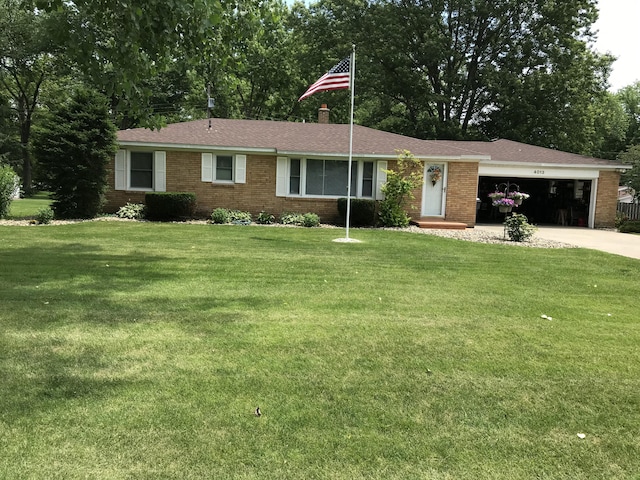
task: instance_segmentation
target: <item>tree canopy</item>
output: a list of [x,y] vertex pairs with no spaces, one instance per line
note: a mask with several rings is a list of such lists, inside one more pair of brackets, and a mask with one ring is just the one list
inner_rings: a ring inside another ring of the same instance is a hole
[[320,103],[330,104],[333,122],[348,122],[348,91],[319,93],[301,103],[296,100],[309,85],[357,46],[356,79],[356,120],[359,124],[420,138],[445,139],[489,139],[498,137],[611,159],[640,140],[640,87],[631,86],[614,95],[606,90],[613,57],[595,53],[593,25],[598,16],[597,0],[319,0],[308,6],[299,1],[288,7],[283,0],[197,0],[193,2],[169,2],[162,0],[0,0],[0,152],[15,166],[18,147],[25,189],[30,185],[30,125],[40,122],[37,111],[53,109],[79,84],[101,92],[108,100],[108,114],[119,129],[143,126],[158,128],[167,123],[203,117],[207,114],[207,90],[215,102],[212,115],[229,118],[259,118],[314,122]]
[[590,29],[597,17],[596,0],[568,0],[563,2],[531,0],[385,0],[373,1],[351,0],[340,2],[322,0],[298,16],[307,43],[316,51],[332,53],[354,42],[359,50],[357,89],[358,103],[364,106],[358,117],[363,123],[421,138],[461,139],[501,137],[586,153],[596,117],[589,107],[606,93],[606,78],[613,58],[595,53],[589,46],[594,37]]

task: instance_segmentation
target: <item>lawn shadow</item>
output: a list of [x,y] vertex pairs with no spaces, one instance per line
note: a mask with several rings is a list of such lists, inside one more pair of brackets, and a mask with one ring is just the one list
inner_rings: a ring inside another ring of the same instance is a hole
[[0,340],[3,352],[0,358],[0,401],[3,421],[9,424],[19,422],[21,418],[44,414],[59,407],[61,403],[94,401],[103,399],[113,391],[131,383],[131,381],[107,376],[102,376],[98,373],[107,367],[103,349],[96,346],[83,346],[78,352],[77,345],[63,345],[59,339],[49,337],[45,339],[41,337],[27,341],[15,342],[6,337]]
[[2,252],[3,270],[0,276],[0,302],[6,305],[12,305],[11,309],[4,308],[4,314],[19,313],[21,309],[29,310],[44,305],[53,305],[57,303],[85,303],[88,310],[95,310],[95,304],[120,293],[134,292],[139,287],[157,282],[165,282],[176,278],[176,273],[169,268],[163,269],[157,266],[167,259],[159,255],[142,252],[131,254],[111,254],[103,248],[97,248],[78,243],[46,245],[36,250],[29,248],[15,248],[7,249]]

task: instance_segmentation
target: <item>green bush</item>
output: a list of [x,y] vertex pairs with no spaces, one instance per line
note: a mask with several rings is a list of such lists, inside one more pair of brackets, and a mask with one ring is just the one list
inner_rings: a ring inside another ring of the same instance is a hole
[[504,225],[505,225],[507,234],[511,241],[520,242],[528,240],[536,232],[536,227],[528,223],[527,217],[522,214],[514,213],[505,219]]
[[408,150],[398,152],[395,170],[386,170],[387,180],[382,187],[382,191],[386,197],[380,202],[379,220],[382,225],[386,227],[405,227],[409,225],[410,218],[405,209],[414,198],[414,190],[423,185],[422,164]]
[[39,224],[50,224],[54,217],[54,211],[50,207],[46,207],[38,210],[36,214],[35,219]]
[[623,224],[619,227],[619,231],[623,233],[640,233],[640,220],[629,220]]
[[279,222],[284,225],[293,225],[302,226],[304,222],[304,215],[297,213],[286,212],[281,214]]
[[140,219],[144,218],[145,206],[144,204],[136,204],[128,203],[122,207],[116,212],[116,216],[120,218],[133,219]]
[[[364,226],[375,226],[376,222],[376,209],[377,203],[375,200],[367,199],[351,199],[350,225],[355,227]],[[337,202],[338,211],[342,219],[346,223],[347,198],[339,198]]]
[[619,229],[622,225],[628,221],[629,219],[628,215],[625,214],[617,210],[616,214],[614,226]]
[[220,208],[216,208],[212,213],[211,217],[212,223],[217,224],[226,224],[231,222],[231,217],[230,213],[228,209]]
[[320,225],[320,219],[318,215],[313,213],[305,213],[303,216],[303,221],[302,225],[305,227],[316,227]]
[[10,166],[0,165],[0,218],[4,218],[8,215],[11,203],[14,195],[19,184],[19,178],[12,168]]
[[309,227],[314,227],[319,226],[320,222],[320,218],[317,214],[311,213],[299,214],[301,213],[283,213],[280,217],[280,223],[284,225],[291,225]]
[[258,224],[269,225],[275,223],[275,216],[264,211],[263,211],[257,216],[256,221]]
[[231,210],[223,208],[216,208],[212,213],[211,217],[212,223],[217,224],[226,224],[230,223],[241,224],[250,224],[252,221],[252,216],[250,212],[246,212],[238,210]]
[[248,212],[237,210],[232,210],[229,212],[230,216],[230,222],[237,224],[250,224],[252,221],[252,215]]
[[196,197],[195,193],[183,192],[149,192],[145,194],[146,214],[147,219],[159,221],[182,220],[193,218],[196,208]]

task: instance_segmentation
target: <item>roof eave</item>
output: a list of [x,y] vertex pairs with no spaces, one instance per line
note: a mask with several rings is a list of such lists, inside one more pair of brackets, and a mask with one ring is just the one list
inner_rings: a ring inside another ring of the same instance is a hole
[[[448,155],[442,154],[428,155],[414,154],[415,158],[426,161],[451,161],[476,163],[483,160],[489,160],[490,156],[480,155]],[[290,150],[276,150],[277,156],[302,157],[345,158],[349,156],[348,152],[324,152],[312,151]],[[361,152],[353,152],[352,156],[360,159],[365,158],[377,160],[397,159],[397,153],[383,153]]]
[[507,161],[491,159],[490,158],[486,161],[482,161],[483,165],[510,166],[532,166],[542,168],[565,168],[586,169],[609,170],[622,170],[630,168],[628,165],[618,164],[613,164],[589,163],[584,164],[562,163],[538,162],[514,161]]
[[180,144],[155,142],[133,141],[129,140],[127,141],[118,141],[118,145],[122,147],[129,147],[163,149],[179,150],[198,151],[202,152],[213,151],[237,152],[252,153],[269,154],[274,155],[278,151],[274,148],[228,146],[189,144]]

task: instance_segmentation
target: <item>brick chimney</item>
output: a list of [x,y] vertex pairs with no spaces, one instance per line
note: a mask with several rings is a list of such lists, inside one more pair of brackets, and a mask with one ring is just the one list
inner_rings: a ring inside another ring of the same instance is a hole
[[321,124],[329,124],[330,122],[329,115],[330,109],[328,109],[327,104],[322,104],[318,111],[318,123]]

